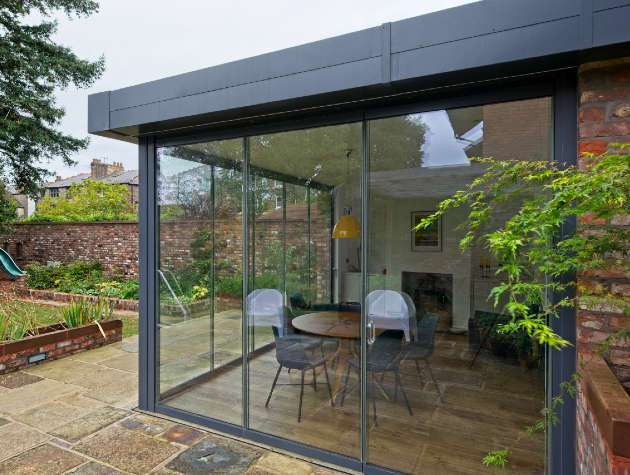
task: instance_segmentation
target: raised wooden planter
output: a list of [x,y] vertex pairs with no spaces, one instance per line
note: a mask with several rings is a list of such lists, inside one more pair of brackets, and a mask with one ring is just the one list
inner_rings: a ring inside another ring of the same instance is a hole
[[67,328],[61,323],[36,328],[39,335],[24,338],[19,340],[0,343],[0,374],[8,373],[33,366],[47,361],[61,358],[122,340],[123,321],[119,319],[112,319],[100,323],[105,334],[104,338],[97,324],[90,324],[75,328]]

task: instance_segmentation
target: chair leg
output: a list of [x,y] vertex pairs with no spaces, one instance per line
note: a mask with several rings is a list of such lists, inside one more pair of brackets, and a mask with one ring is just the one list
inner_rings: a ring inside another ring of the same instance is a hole
[[398,371],[395,371],[396,380],[396,384],[400,386],[401,392],[403,396],[408,409],[410,413],[410,415],[413,415],[412,411],[404,390]]
[[313,381],[314,391],[316,392],[317,388],[316,390],[316,370],[317,369],[313,368]]
[[325,357],[325,355],[323,347],[323,341],[321,341],[319,346],[320,346],[321,353],[322,357]]
[[282,368],[282,365],[280,365],[273,382],[272,387],[265,405],[265,407],[267,407],[270,401],[271,396],[276,384],[280,373]]
[[301,380],[300,399],[299,403],[298,422],[302,421],[301,420],[301,414],[302,404],[304,385],[304,380],[305,370],[302,370],[301,375]]
[[414,360],[415,362],[416,367],[419,377],[421,383],[423,383],[423,380],[420,368],[419,367],[418,360]]
[[346,377],[345,382],[344,388],[340,405],[342,407],[344,402],[347,388],[351,366],[352,365],[348,364],[348,368]]
[[375,378],[374,374],[371,374],[372,378],[371,379],[372,399],[373,404],[374,422],[375,427],[377,427],[376,405],[375,402],[375,385],[374,378]]
[[327,369],[326,363],[324,363],[324,369],[328,387],[329,391],[330,399],[331,403],[331,407],[334,407],[334,402],[332,396],[332,392],[328,374]]
[[444,402],[443,398],[438,385],[434,376],[432,370],[428,361],[428,359],[426,359],[424,360],[429,370],[431,376],[433,380],[435,386],[439,395],[441,402]]
[[291,370],[289,367],[288,370],[289,375]]

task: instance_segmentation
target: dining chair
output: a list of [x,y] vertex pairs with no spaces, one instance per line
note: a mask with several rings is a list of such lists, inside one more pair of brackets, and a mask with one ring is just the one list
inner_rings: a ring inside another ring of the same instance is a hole
[[[272,326],[276,345],[276,357],[279,367],[274,379],[265,407],[268,407],[272,394],[276,386],[281,371],[283,367],[290,369],[298,370],[301,372],[300,395],[298,418],[299,423],[301,420],[301,415],[305,372],[309,370],[313,370],[313,382],[315,392],[316,390],[316,368],[323,365],[328,387],[331,405],[334,407],[333,397],[326,365],[327,358],[306,354],[307,346],[303,343],[290,337],[281,337],[277,327]],[[289,382],[281,385],[294,385]]]
[[[377,336],[368,355],[367,368],[367,372],[371,377],[371,383],[372,401],[374,416],[374,423],[377,427],[377,422],[375,396],[375,382],[384,391],[383,387],[376,379],[377,374],[383,375],[389,372],[393,372],[395,376],[395,390],[393,403],[396,403],[397,399],[398,388],[400,388],[410,415],[413,415],[412,411],[399,375],[399,368],[401,360],[401,345],[404,334],[404,330],[390,330],[384,331]],[[360,376],[360,359],[356,358],[347,360],[348,366],[343,393],[340,406],[343,406],[346,394],[349,376],[351,368],[354,368]]]
[[409,309],[403,296],[398,292],[390,290],[376,290],[369,293],[366,298],[366,307],[368,320],[373,321],[377,329],[382,328],[387,329],[387,324],[392,320],[396,322],[398,326],[404,330],[406,340],[410,341],[410,316]]
[[421,319],[416,328],[416,334],[419,338],[408,343],[404,349],[403,359],[408,360],[414,360],[419,377],[421,382],[423,382],[421,371],[418,362],[420,360],[424,361],[428,369],[441,401],[444,402],[440,389],[437,383],[428,360],[434,351],[434,344],[436,328],[439,322],[439,316],[435,314],[427,314]]

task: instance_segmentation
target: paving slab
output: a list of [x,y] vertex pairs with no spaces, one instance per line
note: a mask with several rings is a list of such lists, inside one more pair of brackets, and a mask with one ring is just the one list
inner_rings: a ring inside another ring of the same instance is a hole
[[137,342],[130,342],[120,347],[120,350],[127,352],[138,352],[139,350],[139,343]]
[[70,443],[56,438],[52,438],[48,440],[48,443],[52,444],[65,449],[69,449],[74,445]]
[[175,422],[150,415],[147,414],[137,413],[133,415],[133,419],[137,421],[157,427],[161,428],[163,433],[168,430],[176,424]]
[[71,405],[83,408],[90,409],[99,409],[106,406],[105,404],[99,401],[92,399],[82,397],[80,393],[75,392],[56,398],[56,400],[64,402]]
[[0,376],[0,386],[10,389],[15,389],[23,387],[34,383],[42,380],[44,378],[20,371],[11,373]]
[[[137,402],[138,392],[138,380],[137,376],[130,376],[130,377],[97,389],[89,391],[83,394],[84,397],[95,399],[102,402],[115,405],[119,405],[130,400]],[[128,375],[130,373],[124,373]]]
[[88,464],[83,465],[76,470],[71,472],[68,474],[77,475],[124,475],[123,473],[117,470],[98,463],[92,462],[86,463]]
[[19,475],[59,475],[86,461],[86,459],[76,454],[48,444],[45,444],[29,450],[17,456],[0,463],[0,473],[4,474]]
[[2,418],[0,418],[0,427],[10,423],[10,421],[6,419]]
[[95,365],[68,359],[63,359],[50,362],[24,370],[28,373],[63,382],[67,382],[78,377],[87,375],[97,371],[101,368]]
[[97,363],[107,359],[122,355],[124,354],[124,352],[114,348],[111,348],[109,345],[104,347],[83,352],[69,357],[70,359],[88,363]]
[[98,431],[129,415],[127,411],[111,407],[106,407],[82,417],[58,428],[50,432],[50,435],[57,437],[70,442],[77,442],[85,437]]
[[88,375],[70,381],[70,383],[87,389],[95,389],[117,382],[130,376],[128,372],[118,370],[108,369],[103,369]]
[[256,467],[263,466],[285,475],[309,475],[313,470],[313,465],[289,456],[272,452],[268,452],[261,457],[256,464]]
[[[3,441],[0,445],[0,460],[7,458],[44,442],[50,438],[46,435],[35,430],[20,424],[12,423],[0,427],[0,441]],[[0,473],[8,473],[1,471]]]
[[158,427],[148,424],[129,418],[124,420],[119,423],[119,427],[120,426],[126,429],[134,431],[151,437],[156,436],[164,432],[162,428]]
[[138,373],[138,353],[128,353],[121,356],[115,357],[101,362],[100,364],[110,368],[117,369],[134,373]]
[[71,392],[76,391],[77,387],[72,385],[52,380],[43,380],[38,382],[0,395],[0,413],[9,414],[13,414],[64,395]]
[[199,430],[179,424],[172,427],[168,432],[161,436],[163,438],[167,440],[185,445],[190,445],[194,443],[194,442],[205,434],[207,434]]
[[17,421],[46,432],[69,422],[90,412],[88,409],[79,408],[57,401],[51,401],[38,406],[34,407],[20,413],[15,414],[11,417]]
[[207,436],[194,445],[187,449],[166,465],[166,468],[180,474],[187,475],[202,475],[210,473],[214,475],[234,475],[246,472],[251,463],[262,455],[264,451],[232,440],[214,436]]
[[74,450],[85,454],[95,459],[99,460],[123,470],[136,474],[145,474],[179,451],[176,447],[168,443],[117,427],[109,427],[94,436],[75,445]]

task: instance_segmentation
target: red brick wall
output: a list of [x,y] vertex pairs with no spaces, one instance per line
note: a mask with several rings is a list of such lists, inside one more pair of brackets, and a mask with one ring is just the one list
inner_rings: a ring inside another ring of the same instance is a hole
[[[13,226],[17,233],[2,239],[9,244],[9,252],[16,260],[16,264],[23,269],[28,263],[37,262],[43,264],[52,259],[67,264],[80,260],[88,260],[98,259],[103,265],[109,275],[116,275],[131,279],[138,278],[138,223],[134,221],[125,222],[90,222],[68,223],[57,222],[35,223],[20,223]],[[21,242],[24,255],[22,259],[17,259],[17,242]]]
[[[579,153],[588,152],[600,154],[613,149],[610,143],[630,143],[630,57],[605,61],[588,63],[581,66],[579,72]],[[609,308],[603,308],[596,311],[578,311],[577,315],[579,351],[588,352],[590,346],[617,330],[624,320],[620,315]],[[627,269],[615,269],[614,271],[594,270],[579,278],[589,285],[601,284],[613,293],[627,296],[630,295],[630,276]],[[630,342],[621,341],[603,356],[620,382],[630,382]],[[607,223],[626,227],[630,225],[630,217],[620,216]],[[581,156],[578,163],[582,171],[588,167],[588,160]]]

